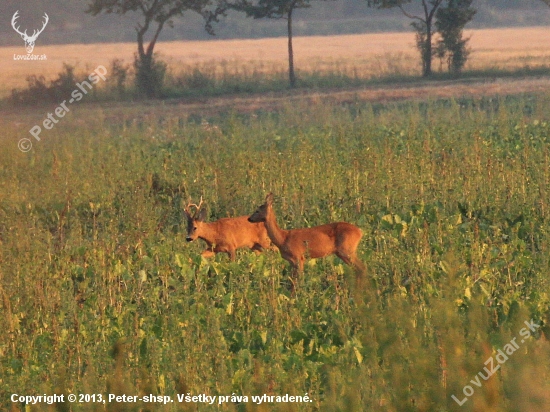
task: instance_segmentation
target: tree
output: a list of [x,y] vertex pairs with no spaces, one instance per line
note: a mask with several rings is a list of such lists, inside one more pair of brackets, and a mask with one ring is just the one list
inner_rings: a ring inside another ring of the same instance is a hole
[[[207,10],[212,0],[91,0],[86,11],[95,16],[101,13],[123,15],[129,12],[139,12],[143,17],[143,21],[137,24],[136,29],[137,34],[138,52],[135,62],[136,74],[136,82],[138,89],[148,97],[156,97],[161,91],[166,66],[164,63],[155,61],[153,51],[160,34],[165,24],[173,28],[173,18],[182,15],[186,11],[190,10],[200,14],[206,19],[206,30],[212,34],[211,22],[216,20],[218,13]],[[153,36],[145,48],[145,36],[152,25],[156,25]]]
[[471,6],[473,0],[447,0],[445,7],[441,7],[437,10],[435,23],[437,30],[441,37],[439,44],[442,51],[442,55],[447,57],[449,71],[456,74],[460,73],[468,58],[469,52],[466,46],[468,39],[463,39],[463,30],[466,24],[471,21],[476,12]]
[[417,47],[421,53],[422,69],[422,75],[426,77],[432,74],[433,40],[433,29],[435,13],[444,1],[442,0],[420,0],[422,11],[421,15],[416,15],[404,9],[404,6],[414,1],[412,0],[367,0],[369,5],[383,9],[398,7],[405,16],[413,20],[411,24],[416,32]]
[[292,41],[293,40],[292,27],[292,17],[294,10],[301,8],[306,8],[310,7],[310,0],[239,0],[235,3],[231,3],[230,7],[236,10],[245,12],[247,16],[256,19],[262,18],[287,19],[288,51],[289,77],[290,86],[295,88],[296,82],[296,78],[294,68],[294,57]]

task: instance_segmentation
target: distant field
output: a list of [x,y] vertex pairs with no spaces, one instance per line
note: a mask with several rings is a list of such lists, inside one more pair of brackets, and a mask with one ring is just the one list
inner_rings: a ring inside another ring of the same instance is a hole
[[[418,57],[412,32],[402,33],[384,33],[355,35],[299,37],[295,38],[295,56],[298,70],[337,71],[346,68],[366,77],[388,74],[419,74]],[[157,50],[170,65],[172,71],[177,73],[179,67],[194,65],[221,65],[231,70],[281,71],[285,69],[287,56],[286,42],[283,37],[254,40],[224,40],[167,42],[158,44]],[[116,57],[131,63],[136,47],[135,43],[52,46],[42,46],[39,41],[34,53],[47,55],[47,60],[35,62],[13,61],[13,55],[24,52],[23,46],[0,48],[0,58],[3,63],[0,80],[0,93],[4,95],[13,88],[25,86],[27,76],[38,73],[52,79],[61,69],[63,63],[75,64],[83,72],[100,64],[107,65]],[[548,43],[550,28],[545,27],[468,30],[472,52],[467,68],[471,69],[490,68],[508,68],[531,67],[550,64],[550,50]],[[435,59],[433,69],[438,70],[441,64]]]

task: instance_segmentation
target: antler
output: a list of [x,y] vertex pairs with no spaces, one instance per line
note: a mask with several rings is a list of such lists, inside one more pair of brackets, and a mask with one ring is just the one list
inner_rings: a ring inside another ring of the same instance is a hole
[[45,19],[44,20],[42,28],[38,30],[34,30],[32,36],[28,36],[27,31],[26,29],[24,33],[19,30],[19,26],[16,27],[18,16],[19,18],[19,10],[14,13],[14,14],[11,21],[13,29],[25,39],[31,41],[36,40],[36,39],[40,33],[44,30],[46,26],[49,21],[49,16],[45,12],[43,17]]
[[40,33],[44,30],[46,26],[49,21],[49,16],[46,14],[48,13],[44,13],[43,19],[44,17],[44,22],[42,27],[39,31],[35,30],[34,29],[33,34],[30,38],[34,40],[37,38]]
[[18,16],[19,11],[16,11],[13,16],[12,19],[11,23],[13,28],[16,32],[22,36],[27,37],[26,29],[24,33],[19,30],[19,26],[16,27],[16,21],[19,16],[19,14]]
[[203,203],[203,200],[201,195],[200,201],[198,205],[191,203],[190,204],[191,200],[189,200],[188,204],[185,209],[185,210],[191,217],[190,209],[191,207],[195,207],[196,209],[195,215],[198,213]]

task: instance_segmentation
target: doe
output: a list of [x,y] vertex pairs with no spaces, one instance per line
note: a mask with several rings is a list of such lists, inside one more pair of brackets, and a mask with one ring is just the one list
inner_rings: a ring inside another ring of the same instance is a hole
[[356,270],[356,284],[359,285],[366,270],[366,265],[355,255],[362,236],[361,230],[355,225],[344,222],[331,223],[314,227],[289,230],[283,230],[278,226],[273,208],[273,194],[271,193],[266,196],[264,204],[258,207],[256,211],[247,219],[251,223],[264,222],[270,241],[279,249],[281,256],[291,264],[293,268],[294,275],[303,271],[304,262],[306,258],[319,258],[334,254]]

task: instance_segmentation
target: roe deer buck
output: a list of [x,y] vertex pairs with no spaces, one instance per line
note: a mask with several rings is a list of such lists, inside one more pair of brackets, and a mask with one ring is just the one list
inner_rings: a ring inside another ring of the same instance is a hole
[[334,254],[344,261],[345,263],[354,267],[356,271],[356,282],[359,286],[366,269],[365,265],[355,254],[362,235],[361,229],[349,223],[343,222],[331,223],[315,227],[289,230],[284,230],[279,227],[272,207],[273,199],[273,194],[271,193],[266,196],[265,202],[248,218],[249,222],[264,222],[269,237],[274,245],[280,250],[281,256],[291,264],[295,275],[303,270],[305,258],[319,258]]
[[[250,223],[247,216],[243,216],[234,218],[223,218],[211,223],[204,222],[206,215],[206,209],[201,210],[202,202],[202,196],[199,205],[189,203],[184,210],[187,218],[187,235],[186,240],[190,242],[198,238],[203,239],[207,244],[207,249],[202,252],[202,256],[207,257],[211,257],[218,253],[227,253],[233,262],[235,259],[235,253],[236,249],[248,247],[258,253],[272,245],[267,233],[266,229],[263,223]],[[190,207],[196,207],[196,213],[191,216]]]

